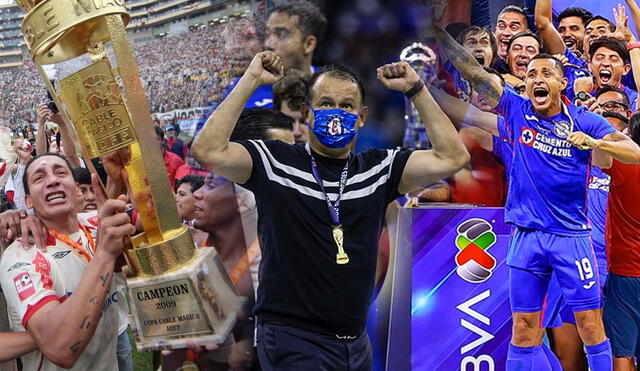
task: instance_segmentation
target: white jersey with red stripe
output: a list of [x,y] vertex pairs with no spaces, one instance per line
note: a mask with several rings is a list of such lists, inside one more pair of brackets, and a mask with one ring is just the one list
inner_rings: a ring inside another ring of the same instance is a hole
[[[6,300],[12,331],[24,331],[31,316],[47,303],[56,300],[62,302],[71,296],[81,281],[88,263],[86,259],[67,244],[57,239],[50,234],[47,240],[47,251],[43,252],[34,247],[26,250],[21,246],[21,241],[17,240],[7,248],[0,262],[0,281]],[[117,370],[116,346],[119,324],[118,308],[113,299],[122,295],[116,289],[116,283],[113,279],[105,301],[102,316],[91,340],[71,370]],[[37,350],[21,357],[25,370],[63,370],[43,356],[42,352]],[[91,234],[95,238],[97,230],[97,213],[78,214],[78,220]],[[95,255],[83,231],[81,230],[68,237],[80,244],[90,256]]]

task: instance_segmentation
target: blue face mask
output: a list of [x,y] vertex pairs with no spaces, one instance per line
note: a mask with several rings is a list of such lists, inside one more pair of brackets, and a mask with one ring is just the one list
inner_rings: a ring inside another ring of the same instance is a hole
[[340,109],[329,109],[327,110],[314,110],[314,124],[312,131],[316,136],[319,142],[323,145],[329,148],[343,148],[350,144],[355,137],[356,133],[355,125],[359,116]]

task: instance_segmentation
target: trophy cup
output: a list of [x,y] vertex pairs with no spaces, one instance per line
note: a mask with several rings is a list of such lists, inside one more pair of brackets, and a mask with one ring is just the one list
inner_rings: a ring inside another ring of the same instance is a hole
[[[79,140],[85,161],[91,169],[92,160],[110,155],[125,153],[124,167],[127,173],[133,199],[145,231],[132,237],[125,255],[132,277],[127,278],[132,314],[132,323],[138,351],[185,348],[188,341],[201,345],[210,342],[223,342],[235,323],[236,313],[245,299],[238,296],[214,248],[210,247],[196,249],[189,230],[181,222],[151,120],[149,108],[125,29],[130,17],[122,0],[17,0],[18,4],[28,12],[23,21],[21,28],[32,58],[66,122],[74,123],[71,130]],[[44,67],[55,72],[54,81],[50,81]]]
[[[436,54],[427,46],[418,42],[414,42],[401,51],[400,60],[409,63],[417,72],[426,84],[429,84],[437,78],[438,71],[436,65]],[[429,149],[430,145],[424,125],[421,121],[417,111],[410,99],[405,97],[405,120],[406,124],[405,135],[403,141],[403,148],[425,149]]]

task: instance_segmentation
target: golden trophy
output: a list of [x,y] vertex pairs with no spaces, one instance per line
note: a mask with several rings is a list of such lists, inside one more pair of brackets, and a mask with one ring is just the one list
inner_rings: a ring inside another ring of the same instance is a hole
[[214,248],[208,247],[196,249],[188,228],[182,225],[151,120],[148,104],[125,28],[130,18],[122,0],[16,0],[28,13],[20,26],[31,55],[49,91],[65,120],[74,124],[71,132],[78,138],[85,162],[91,167],[91,160],[117,152],[127,154],[124,162],[133,199],[145,231],[131,238],[131,248],[124,252],[132,277],[127,278],[132,314],[131,322],[139,351],[186,348],[187,341],[202,345],[208,342],[223,342],[235,323],[237,311],[245,300],[238,296]]

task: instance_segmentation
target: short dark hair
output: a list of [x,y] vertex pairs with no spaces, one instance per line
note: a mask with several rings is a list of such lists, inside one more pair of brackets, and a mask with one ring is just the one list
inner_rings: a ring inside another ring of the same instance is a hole
[[355,83],[357,86],[361,96],[361,103],[364,107],[365,101],[365,90],[363,82],[351,68],[341,65],[326,65],[319,71],[313,74],[307,85],[305,101],[309,104],[311,103],[312,93],[313,88],[319,77],[325,74]]
[[606,18],[602,16],[599,15],[595,15],[587,21],[584,23],[585,28],[589,26],[588,25],[594,21],[599,20],[605,21],[608,24],[610,32],[615,32],[616,30],[616,25]]
[[462,32],[471,26],[468,23],[464,22],[452,22],[454,23],[449,23],[445,28],[446,31],[455,39],[457,39],[461,32]]
[[327,19],[317,5],[307,1],[298,1],[294,3],[276,7],[270,14],[277,13],[284,13],[290,16],[297,16],[298,18],[297,26],[300,30],[304,38],[311,35],[315,37],[319,43],[322,40],[327,26]]
[[530,60],[532,61],[538,59],[551,59],[554,63],[556,67],[561,73],[562,76],[564,76],[564,67],[562,63],[559,59],[552,55],[547,53],[539,53]]
[[71,172],[74,180],[74,181],[78,182],[73,171],[73,167],[72,166],[66,157],[60,154],[51,152],[48,152],[43,154],[35,156],[26,164],[22,178],[25,194],[28,195],[30,194],[28,182],[28,172],[29,168],[33,162],[40,158],[47,156],[53,156],[58,157],[64,160],[67,166]]
[[636,112],[638,113],[633,114],[629,122],[629,127],[628,125],[629,132],[629,136],[633,141],[639,145],[640,145],[640,112]]
[[508,5],[503,8],[499,13],[497,17],[498,19],[502,14],[507,13],[515,13],[519,14],[524,18],[525,22],[525,26],[528,30],[529,26],[529,23],[527,15],[523,8],[519,6],[515,5],[511,4],[513,5]]
[[584,26],[589,20],[593,18],[593,14],[589,10],[579,7],[570,7],[563,10],[557,17],[558,23],[566,18],[573,17],[580,17]]
[[283,129],[293,131],[293,119],[283,113],[267,108],[250,108],[243,110],[236,124],[230,137],[230,141],[251,140],[267,140],[271,139],[268,129]]
[[542,40],[539,35],[529,30],[525,30],[517,33],[511,37],[511,38],[507,44],[507,52],[509,52],[511,48],[511,46],[515,41],[516,39],[524,37],[530,37],[534,38],[537,42],[539,46],[539,51],[541,52],[544,50]]
[[74,174],[74,178],[75,178],[77,183],[85,185],[90,185],[92,184],[91,179],[91,173],[88,169],[80,167],[81,168],[75,168],[71,170]]
[[597,39],[589,46],[589,52],[591,61],[599,48],[604,47],[617,53],[626,65],[630,63],[630,54],[623,42],[613,37],[604,36]]
[[490,41],[492,50],[493,58],[490,62],[490,65],[492,65],[498,57],[498,48],[496,39],[494,33],[487,29],[488,28],[472,25],[463,30],[458,36],[457,40],[460,45],[464,45],[464,40],[468,34],[487,33],[489,36]]
[[290,69],[286,72],[284,77],[274,84],[272,89],[273,95],[273,106],[275,110],[280,111],[281,107],[283,101],[288,101],[289,108],[294,111],[300,111],[301,107],[304,103],[306,91],[306,83],[309,78],[302,71],[295,69]]
[[617,87],[611,86],[605,86],[596,91],[596,96],[599,96],[605,93],[610,92],[614,92],[622,96],[623,98],[623,103],[630,107],[630,102],[629,98],[627,94],[624,90]]
[[189,174],[180,179],[175,180],[175,189],[179,188],[180,186],[181,185],[186,183],[190,185],[190,188],[191,192],[195,192],[197,189],[201,188],[204,184],[204,177],[196,174]]
[[157,126],[154,127],[157,137],[160,138],[162,140],[164,140],[164,130]]

